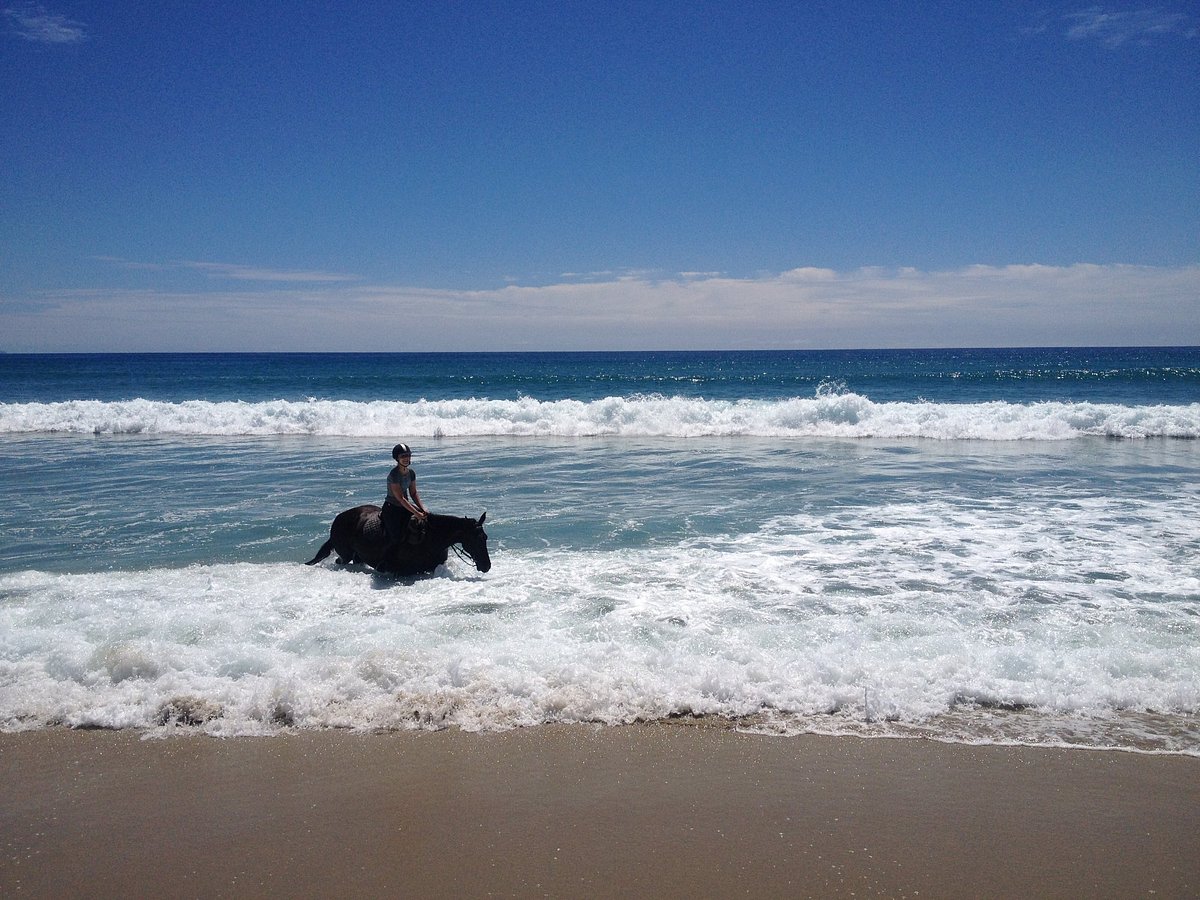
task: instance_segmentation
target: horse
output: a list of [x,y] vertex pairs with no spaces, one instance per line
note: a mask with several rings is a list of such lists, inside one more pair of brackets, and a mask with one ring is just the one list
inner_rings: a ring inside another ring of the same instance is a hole
[[486,533],[483,528],[486,512],[477,519],[434,514],[427,517],[423,534],[419,531],[389,546],[378,505],[363,505],[344,511],[336,516],[330,528],[330,537],[306,565],[315,565],[329,556],[332,550],[337,550],[336,564],[365,563],[380,572],[406,576],[432,573],[437,567],[446,563],[449,548],[459,545],[478,571],[486,573],[491,566]]

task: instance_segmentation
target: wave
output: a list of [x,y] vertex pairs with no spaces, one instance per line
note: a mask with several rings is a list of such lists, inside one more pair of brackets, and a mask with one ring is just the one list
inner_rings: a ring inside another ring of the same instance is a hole
[[1055,401],[1022,404],[1003,401],[958,404],[925,402],[878,402],[850,392],[777,400],[712,400],[651,395],[613,396],[589,401],[522,398],[513,400],[467,399],[362,402],[326,400],[246,402],[193,400],[174,402],[144,400],[0,403],[0,434],[121,434],[223,436],[293,435],[380,437],[402,433],[416,437],[510,436],[515,437],[740,437],[920,438],[944,440],[1065,440],[1093,436],[1113,438],[1200,438],[1200,403],[1181,405],[1132,405]]
[[[971,604],[933,589],[903,603],[893,596],[841,598],[797,591],[727,553],[698,568],[691,547],[648,550],[624,581],[604,580],[617,568],[607,554],[522,553],[508,571],[482,579],[454,562],[434,578],[372,591],[363,570],[244,563],[70,575],[28,571],[1,575],[0,732],[55,726],[149,729],[192,726],[217,735],[274,733],[284,728],[505,730],[513,727],[567,723],[617,724],[702,716],[761,731],[928,737],[951,741],[1112,747],[1200,755],[1194,649],[1183,635],[1190,627],[1184,603],[1165,604],[1152,632],[1141,610],[1101,591],[1087,601],[1105,605],[1103,628],[1092,606],[1077,601],[1002,611],[985,596]],[[696,589],[718,569],[730,572],[739,589],[716,595]],[[671,575],[647,586],[636,569],[662,568]]]

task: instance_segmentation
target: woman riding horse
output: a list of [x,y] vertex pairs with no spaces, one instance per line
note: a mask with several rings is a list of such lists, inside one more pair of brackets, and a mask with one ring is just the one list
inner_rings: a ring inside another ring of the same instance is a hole
[[392,545],[407,540],[418,539],[429,514],[422,502],[418,491],[416,473],[410,466],[412,454],[409,445],[401,443],[393,447],[392,456],[397,464],[389,473],[387,479],[387,492],[382,509],[382,522],[389,541]]
[[411,467],[411,448],[402,442],[393,448],[392,455],[397,464],[388,475],[386,498],[382,509],[369,504],[341,512],[331,525],[330,538],[307,564],[312,565],[324,559],[336,548],[338,564],[364,562],[379,571],[406,575],[428,573],[446,562],[449,548],[458,544],[480,572],[488,572],[491,564],[483,525],[487,512],[475,519],[430,514],[421,501],[417,488],[415,471]]

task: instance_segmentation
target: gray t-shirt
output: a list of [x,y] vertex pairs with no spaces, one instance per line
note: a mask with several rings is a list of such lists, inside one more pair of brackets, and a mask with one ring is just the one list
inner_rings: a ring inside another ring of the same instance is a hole
[[399,505],[392,496],[391,485],[398,484],[403,497],[413,503],[410,488],[416,481],[415,470],[411,467],[404,471],[397,465],[390,472],[387,478],[388,489],[385,504]]

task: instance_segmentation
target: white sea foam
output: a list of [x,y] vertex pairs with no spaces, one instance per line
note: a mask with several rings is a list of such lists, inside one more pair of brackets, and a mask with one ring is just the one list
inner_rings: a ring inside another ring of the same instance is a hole
[[610,397],[593,401],[520,399],[512,400],[460,399],[408,402],[301,401],[235,402],[133,400],[111,402],[82,400],[48,403],[0,403],[0,434],[37,433],[203,435],[309,435],[379,437],[401,432],[415,437],[497,436],[562,437],[609,436],[648,437],[750,436],[773,437],[904,438],[996,440],[1061,440],[1090,436],[1121,438],[1200,438],[1200,404],[1135,406],[1061,401],[1020,404],[1005,402],[967,403],[875,402],[858,394],[824,392],[813,398],[731,401],[659,396]]
[[1200,754],[1200,655],[1194,599],[1200,592],[1195,568],[1173,550],[1157,551],[1146,529],[1177,528],[1182,509],[1100,530],[1090,526],[1113,512],[1100,500],[1030,521],[1018,505],[967,510],[936,502],[881,508],[870,527],[838,516],[773,518],[754,533],[620,551],[522,551],[505,553],[484,577],[454,561],[436,577],[409,584],[384,581],[358,569],[242,564],[72,575],[30,571],[0,576],[0,727],[11,730],[52,724],[171,729],[182,723],[216,734],[271,732],[286,727],[498,729],[551,722],[619,723],[681,715],[720,715],[766,730],[925,735],[944,739],[1110,746]]

